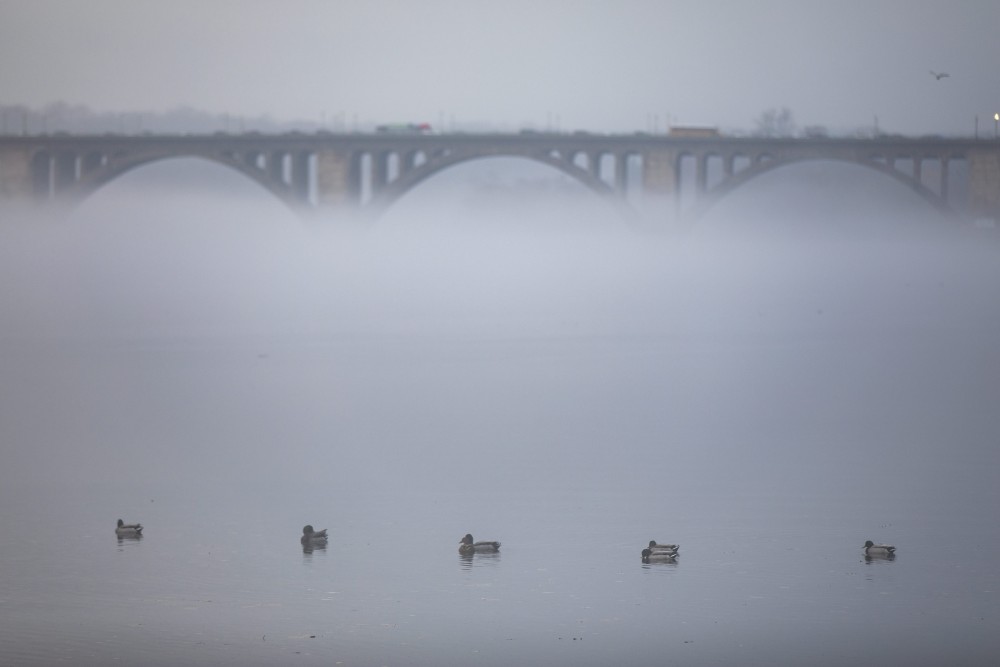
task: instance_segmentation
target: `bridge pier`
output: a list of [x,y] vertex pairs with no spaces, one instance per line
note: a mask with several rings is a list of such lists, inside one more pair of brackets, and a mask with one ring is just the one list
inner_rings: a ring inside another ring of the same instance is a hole
[[614,175],[615,189],[621,197],[625,197],[628,190],[628,153],[620,153],[615,156],[615,173]]
[[941,163],[939,189],[941,198],[945,201],[950,201],[949,188],[949,170],[948,159],[944,158]]
[[269,155],[266,161],[266,169],[269,176],[275,182],[285,184],[285,163],[286,153],[279,151],[272,151]]
[[695,157],[696,161],[696,195],[699,199],[704,196],[708,189],[708,161],[709,155],[701,154]]
[[54,183],[55,191],[60,191],[68,187],[73,184],[77,177],[76,160],[76,155],[68,151],[64,151],[56,154],[54,158]]
[[373,196],[390,182],[389,173],[389,167],[390,153],[386,152],[380,152],[373,156],[372,173],[372,192]]
[[593,178],[598,179],[600,178],[600,170],[601,154],[595,151],[595,152],[586,153],[587,159],[587,170]]
[[969,200],[968,205],[969,213],[975,218],[991,218],[996,223],[1000,224],[1000,149],[987,150],[977,149],[972,149],[968,152],[969,176]]
[[725,158],[723,162],[723,173],[726,178],[730,177],[734,174],[736,158],[736,154],[729,153]]
[[20,200],[29,201],[35,198],[33,163],[33,152],[30,146],[0,145],[0,198],[7,200]]
[[322,209],[344,208],[357,205],[360,185],[352,154],[326,148],[316,151],[316,206]]
[[307,205],[310,204],[310,163],[311,157],[310,153],[303,151],[294,153],[292,157],[290,185],[293,193],[297,200]]
[[678,178],[677,152],[670,150],[651,150],[645,152],[642,185],[644,193],[666,197],[675,197],[677,192]]

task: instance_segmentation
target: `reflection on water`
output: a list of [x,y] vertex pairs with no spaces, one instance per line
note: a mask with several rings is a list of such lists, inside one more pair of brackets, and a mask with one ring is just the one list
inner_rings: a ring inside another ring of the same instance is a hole
[[[859,568],[857,532],[871,506],[868,499],[832,492],[818,501],[827,518],[822,526],[797,513],[802,502],[771,506],[768,494],[688,493],[696,501],[671,515],[671,534],[684,538],[685,561],[634,564],[637,547],[659,517],[636,510],[631,488],[591,490],[603,512],[580,506],[585,496],[566,503],[565,492],[495,497],[475,508],[517,547],[500,553],[458,554],[460,570],[454,570],[455,547],[448,528],[468,504],[463,495],[444,505],[434,493],[408,493],[406,503],[417,513],[438,512],[439,520],[413,524],[397,503],[359,503],[325,490],[307,501],[339,508],[335,543],[290,553],[289,517],[301,515],[294,479],[275,494],[285,499],[265,505],[239,484],[217,490],[215,481],[180,493],[165,493],[148,520],[157,532],[148,538],[115,540],[122,557],[107,559],[106,507],[120,501],[121,488],[60,488],[51,498],[78,498],[53,527],[60,533],[59,549],[48,534],[1,544],[0,555],[17,576],[0,578],[0,595],[11,604],[0,607],[0,638],[14,664],[50,664],[65,652],[78,664],[288,664],[458,664],[623,664],[656,651],[676,653],[678,665],[795,664],[842,665],[867,652],[884,661],[894,656],[882,643],[886,634],[901,663],[920,665],[924,650],[937,659],[954,636],[963,636],[963,664],[989,664],[976,658],[998,647],[988,622],[996,620],[992,591],[998,582],[987,554],[959,554],[946,572],[932,555],[917,551],[898,561],[874,560]],[[47,521],[43,502],[31,502],[0,515],[5,534]],[[899,523],[888,537],[899,543],[920,544],[927,513],[914,508],[919,521]],[[566,549],[553,549],[550,517],[558,517]],[[989,515],[983,504],[968,507],[977,528]],[[242,520],[232,520],[227,498],[239,495]],[[804,536],[795,555],[782,548],[792,536]],[[390,533],[398,552],[374,549]],[[719,500],[728,524],[712,513],[710,499]],[[817,660],[794,652],[807,646],[826,657]],[[912,627],[932,627],[924,636],[910,635]]]
[[641,560],[644,565],[655,564],[663,564],[676,565],[678,561],[678,557],[676,554],[648,553],[648,549],[644,549],[641,555]]
[[311,564],[314,562],[314,558],[321,558],[325,557],[327,550],[324,548],[307,549],[303,547],[302,552],[302,560],[303,564]]
[[678,567],[679,563],[677,559],[651,560],[641,559],[641,568],[645,570],[654,570],[662,568],[671,569]]
[[313,553],[316,551],[326,551],[327,546],[327,542],[325,541],[318,543],[308,540],[302,539],[300,541],[303,553],[308,555]]
[[470,570],[474,567],[494,567],[498,565],[501,557],[501,552],[487,552],[463,553],[459,552],[459,560],[463,570]]
[[865,554],[864,557],[865,562],[869,563],[883,561],[893,561],[897,558],[895,553],[877,553],[875,554]]

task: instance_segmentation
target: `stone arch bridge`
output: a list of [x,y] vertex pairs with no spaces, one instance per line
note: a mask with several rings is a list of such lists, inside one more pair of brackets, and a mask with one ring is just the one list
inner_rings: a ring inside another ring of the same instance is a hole
[[347,207],[377,216],[419,183],[442,170],[473,159],[514,155],[550,165],[607,198],[626,215],[636,215],[646,197],[671,197],[677,202],[686,201],[685,210],[696,215],[722,196],[759,175],[786,164],[806,160],[835,160],[858,164],[893,177],[919,193],[929,204],[965,220],[984,219],[1000,220],[1000,141],[944,138],[800,139],[539,133],[505,134],[287,134],[276,135],[238,134],[151,136],[87,136],[53,135],[0,137],[0,199],[20,198],[72,206],[107,183],[137,167],[166,158],[197,157],[225,165],[251,178],[300,213],[309,214]]

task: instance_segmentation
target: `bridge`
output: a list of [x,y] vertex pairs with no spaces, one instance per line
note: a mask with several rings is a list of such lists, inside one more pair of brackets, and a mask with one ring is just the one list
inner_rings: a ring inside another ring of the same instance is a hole
[[758,176],[788,164],[808,160],[835,160],[859,165],[890,176],[914,190],[935,207],[961,220],[1000,220],[1000,140],[887,137],[848,139],[820,138],[749,138],[722,136],[622,135],[533,133],[511,134],[320,134],[111,135],[78,136],[66,135],[0,136],[0,199],[24,199],[72,206],[122,174],[146,164],[170,158],[195,157],[222,164],[247,176],[304,216],[349,208],[375,217],[427,178],[463,162],[487,157],[514,156],[540,162],[561,171],[608,200],[626,216],[639,215],[645,199],[670,198],[675,202],[687,201],[686,211],[695,216],[730,192]]

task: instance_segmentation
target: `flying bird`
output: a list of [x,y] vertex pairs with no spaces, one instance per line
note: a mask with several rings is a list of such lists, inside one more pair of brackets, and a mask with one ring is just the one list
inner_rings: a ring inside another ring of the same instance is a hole
[[946,72],[936,72],[932,70],[930,72],[932,76],[934,76],[936,80],[940,80],[944,78],[951,76]]

